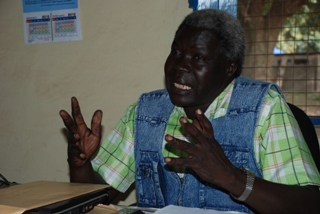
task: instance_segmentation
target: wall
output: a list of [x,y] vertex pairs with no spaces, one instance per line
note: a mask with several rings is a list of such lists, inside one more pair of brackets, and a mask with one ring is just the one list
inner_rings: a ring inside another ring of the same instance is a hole
[[[178,25],[185,16],[192,11],[188,6],[188,0],[133,0],[129,1],[123,0],[110,1],[102,0],[87,1],[79,0],[81,24],[83,39],[79,41],[28,45],[24,43],[22,11],[22,2],[17,0],[0,0],[0,101],[0,173],[5,176],[8,180],[23,183],[39,180],[60,181],[69,181],[66,149],[67,145],[63,132],[63,123],[58,114],[60,109],[70,110],[70,96],[76,96],[79,100],[85,120],[89,122],[94,111],[98,108],[104,110],[103,127],[103,139],[109,133],[128,105],[135,101],[142,92],[163,88],[163,67],[166,57],[169,52],[174,33]],[[127,204],[134,200],[133,193],[127,198],[122,198]]]

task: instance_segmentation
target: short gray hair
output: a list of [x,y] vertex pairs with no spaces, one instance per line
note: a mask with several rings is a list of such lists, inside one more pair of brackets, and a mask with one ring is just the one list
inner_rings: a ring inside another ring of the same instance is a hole
[[207,30],[213,34],[219,41],[219,45],[221,53],[227,62],[232,63],[236,63],[238,67],[234,75],[236,77],[240,75],[242,70],[242,66],[244,61],[245,49],[245,38],[243,29],[239,21],[234,17],[230,14],[224,11],[215,9],[203,9],[191,13],[185,18],[177,29],[176,34],[180,31],[179,30],[185,26],[188,26],[202,29]]

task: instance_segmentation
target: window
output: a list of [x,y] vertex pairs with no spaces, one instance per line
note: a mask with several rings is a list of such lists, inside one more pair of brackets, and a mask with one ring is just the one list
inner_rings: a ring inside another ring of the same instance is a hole
[[287,102],[294,104],[306,112],[316,126],[319,139],[320,137],[320,0],[250,0],[189,0],[190,5],[194,10],[212,7],[227,11],[239,19],[245,31],[247,44],[246,55],[243,71],[243,75],[256,79],[277,83],[283,92]]
[[286,101],[294,104],[306,112],[316,126],[318,137],[320,137],[320,2],[308,0],[309,2],[301,0],[266,1],[258,0],[254,1],[238,0],[238,17],[245,31],[247,44],[246,57],[243,71],[243,75],[256,79],[277,83],[285,95]]

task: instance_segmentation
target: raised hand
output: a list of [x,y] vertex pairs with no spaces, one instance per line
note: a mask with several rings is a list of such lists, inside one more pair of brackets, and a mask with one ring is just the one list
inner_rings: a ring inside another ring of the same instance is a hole
[[72,114],[72,118],[65,110],[61,110],[59,113],[65,125],[69,132],[68,141],[68,161],[71,166],[75,167],[79,167],[84,165],[93,155],[97,150],[100,144],[101,136],[101,131],[102,111],[98,110],[94,112],[91,122],[91,129],[88,128],[83,118],[78,101],[75,97],[71,97]]
[[199,176],[204,180],[210,183],[223,187],[223,185],[233,173],[234,167],[233,165],[225,155],[221,147],[214,137],[213,133],[213,129],[209,120],[204,116],[200,110],[196,110],[196,119],[191,123],[184,117],[179,120],[182,126],[189,134],[193,139],[195,143],[193,144],[177,139],[172,136],[168,135],[165,138],[168,143],[177,148],[189,154],[188,158],[165,158],[166,163],[173,165],[178,165],[188,167],[192,169]]

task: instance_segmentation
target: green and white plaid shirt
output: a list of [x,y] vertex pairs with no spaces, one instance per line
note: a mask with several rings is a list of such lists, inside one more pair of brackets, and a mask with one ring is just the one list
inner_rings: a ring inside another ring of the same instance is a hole
[[[302,135],[298,125],[286,103],[277,92],[270,89],[264,101],[259,119],[255,130],[254,141],[255,157],[262,171],[264,179],[273,182],[291,185],[315,185],[320,186],[320,176],[307,146]],[[134,126],[136,103],[126,109],[125,113],[105,141],[103,141],[99,150],[96,156],[92,161],[93,168],[105,179],[107,183],[123,193],[128,189],[135,179],[134,140]],[[206,117],[212,116],[216,118],[226,115],[234,84],[233,81],[213,102],[209,107],[205,113]],[[179,120],[181,116],[186,116],[183,108],[175,107],[168,121],[165,133],[190,142],[181,132]],[[182,152],[172,147],[165,147],[167,141],[163,140],[163,150],[162,152],[164,157],[178,157],[187,156]]]

